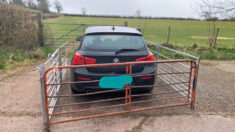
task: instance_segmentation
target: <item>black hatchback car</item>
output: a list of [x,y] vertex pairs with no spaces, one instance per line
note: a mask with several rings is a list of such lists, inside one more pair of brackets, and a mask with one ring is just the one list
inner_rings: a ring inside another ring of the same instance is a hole
[[[127,27],[115,26],[96,26],[94,27],[90,27],[85,30],[84,36],[78,37],[78,41],[82,41],[72,60],[72,65],[96,64],[111,63],[133,62],[144,61],[155,61],[155,57],[148,49],[142,36],[141,32],[136,29]],[[123,66],[113,66],[109,67],[104,67],[82,68],[75,68],[71,70],[71,75],[72,81],[85,81],[98,80],[102,77],[109,76],[113,76],[124,75],[126,72],[126,68]],[[140,64],[132,66],[132,75],[145,75],[147,76],[133,77],[132,86],[136,86],[147,85],[152,87],[133,88],[134,91],[150,92],[153,88],[155,81],[155,75],[156,69],[154,64]],[[98,81],[93,83],[72,84],[71,87],[72,92],[76,93],[105,90],[100,87]],[[151,73],[153,75],[147,75]]]

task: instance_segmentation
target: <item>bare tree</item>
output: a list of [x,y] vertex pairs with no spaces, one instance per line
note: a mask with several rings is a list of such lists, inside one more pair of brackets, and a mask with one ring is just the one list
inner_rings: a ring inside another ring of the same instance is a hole
[[140,16],[141,18],[141,11],[139,10],[137,10],[135,14],[135,16],[139,18]]
[[221,18],[226,18],[235,17],[235,1],[233,0],[202,0],[202,2],[197,4],[196,9],[198,13],[202,16],[205,14],[203,13],[208,13],[212,16],[217,16]]
[[0,3],[7,3],[9,1],[5,0],[0,0]]
[[58,13],[60,13],[63,9],[63,7],[60,1],[56,0],[54,2],[54,6]]
[[84,6],[81,10],[83,16],[86,15],[87,10]]
[[216,22],[218,19],[218,17],[223,18],[233,18],[235,15],[235,2],[231,0],[203,0],[201,3],[197,4],[196,9],[197,13],[206,20],[207,20],[209,25],[208,28],[209,45],[210,49],[211,47],[215,48],[216,46],[216,42],[219,30],[220,29],[216,28]]
[[23,6],[24,6],[24,2],[21,0],[12,0],[11,3],[16,5]]
[[48,13],[49,11],[49,4],[48,0],[37,0],[38,2],[37,8],[45,13]]
[[204,8],[202,4],[200,9],[201,11],[201,17],[203,17],[207,22],[208,20],[208,37],[209,41],[208,46],[209,48],[213,47],[213,42],[216,40],[214,40],[216,25],[216,20],[218,19],[212,19],[216,17],[215,15],[217,14],[212,13],[211,8],[209,7]]
[[26,3],[26,4],[29,8],[33,9],[36,9],[37,7],[37,6],[34,0],[28,0],[24,2]]

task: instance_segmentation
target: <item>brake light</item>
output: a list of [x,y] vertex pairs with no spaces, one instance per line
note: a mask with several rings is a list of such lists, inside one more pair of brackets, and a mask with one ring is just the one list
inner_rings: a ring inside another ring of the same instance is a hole
[[144,57],[136,59],[137,62],[142,61],[156,61],[156,60],[153,54],[151,53],[150,53],[145,57]]
[[143,76],[145,77],[141,77],[141,79],[151,79],[153,77],[151,76]]
[[74,65],[81,64],[95,64],[96,63],[96,59],[85,57],[80,53],[77,52],[74,57],[73,62]]
[[77,78],[80,80],[91,80],[91,78],[79,77]]

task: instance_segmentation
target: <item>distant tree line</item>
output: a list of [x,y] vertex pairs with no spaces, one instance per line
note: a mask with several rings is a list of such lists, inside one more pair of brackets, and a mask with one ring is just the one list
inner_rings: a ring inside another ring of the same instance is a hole
[[[35,9],[40,10],[45,13],[49,13],[50,12],[49,7],[51,6],[48,0],[0,0],[0,3],[4,3],[17,5],[20,6],[27,7],[31,9]],[[59,0],[55,0],[53,3],[53,6],[57,11],[59,14],[63,9],[61,2]]]
[[[87,12],[87,10],[84,6],[81,10],[81,14],[73,14],[65,13],[64,16],[86,17],[96,17],[113,18],[128,18],[132,19],[130,18],[136,19],[134,18],[143,19],[160,19],[177,20],[199,20],[201,19],[189,18],[173,17],[159,17],[145,16],[141,16],[141,10],[136,10],[135,14],[132,16],[128,16],[112,15],[89,15],[85,12]],[[225,18],[219,19],[219,18],[215,16],[211,16],[209,17],[205,17],[203,18],[207,21],[235,21],[235,17]],[[234,8],[235,10],[235,7]]]
[[138,15],[134,16],[128,16],[112,15],[91,15],[85,14],[87,15],[81,14],[74,14],[64,13],[64,16],[68,16],[81,17],[96,17],[111,18],[124,18],[137,19],[135,18],[142,19],[162,19],[177,20],[201,20],[199,19],[192,18],[188,18],[172,17],[160,17],[144,16],[136,16]]
[[[112,18],[124,18],[137,19],[135,18],[142,19],[159,19],[174,20],[193,20],[200,21],[201,19],[192,18],[188,18],[174,17],[160,17],[144,16],[136,16],[138,15],[132,16],[128,16],[112,15],[95,15],[89,14],[91,15],[87,14],[74,14],[64,13],[64,16],[68,16],[81,17],[97,17]],[[217,17],[213,17],[205,19],[207,21],[213,21],[211,20],[218,21],[235,21],[235,17],[225,18],[220,19]]]

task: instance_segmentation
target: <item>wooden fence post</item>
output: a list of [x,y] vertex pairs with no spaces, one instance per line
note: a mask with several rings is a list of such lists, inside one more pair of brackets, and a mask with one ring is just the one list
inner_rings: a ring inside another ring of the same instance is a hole
[[38,12],[37,15],[38,31],[38,34],[39,46],[44,46],[44,39],[43,28],[42,17],[42,13],[40,12]]
[[128,21],[125,21],[124,23],[124,27],[128,27]]
[[165,43],[169,44],[170,34],[171,30],[171,26],[168,27],[168,31],[167,42]]
[[213,48],[217,47],[216,46],[217,37],[218,37],[219,28],[217,28],[216,33],[214,39]]

